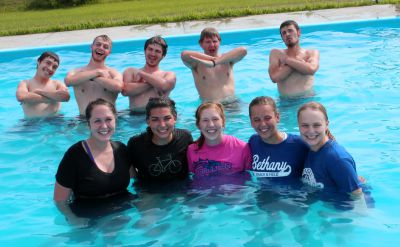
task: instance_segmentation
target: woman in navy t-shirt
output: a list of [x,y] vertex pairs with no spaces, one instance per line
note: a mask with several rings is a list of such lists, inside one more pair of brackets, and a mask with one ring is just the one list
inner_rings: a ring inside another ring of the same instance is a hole
[[327,113],[323,105],[317,102],[309,102],[300,107],[297,114],[298,122],[301,136],[306,143],[310,146],[310,150],[304,166],[302,177],[302,181],[314,187],[324,189],[333,190],[340,193],[348,193],[354,195],[360,195],[362,192],[359,179],[357,175],[355,162],[350,154],[341,146],[337,143],[328,128],[329,124]]
[[248,141],[252,152],[252,171],[254,175],[259,178],[268,178],[268,180],[279,181],[299,180],[301,177],[305,160],[308,152],[308,146],[303,142],[299,136],[281,131],[277,128],[280,121],[280,115],[277,109],[275,101],[271,97],[261,96],[253,99],[249,106],[249,114],[252,126],[257,133],[252,135]]

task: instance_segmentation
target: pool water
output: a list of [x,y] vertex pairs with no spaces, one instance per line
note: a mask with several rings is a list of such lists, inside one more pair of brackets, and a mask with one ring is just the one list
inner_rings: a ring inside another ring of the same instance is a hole
[[[129,191],[136,196],[113,202],[105,202],[101,205],[81,205],[82,221],[68,223],[52,201],[55,172],[66,149],[74,143],[88,137],[87,125],[77,118],[78,109],[71,89],[71,101],[63,104],[60,116],[45,120],[24,120],[22,110],[14,96],[19,81],[34,76],[37,56],[46,49],[56,51],[61,56],[61,65],[54,78],[62,80],[70,69],[88,64],[90,56],[89,44],[66,46],[31,48],[23,50],[8,50],[0,52],[0,82],[2,86],[0,97],[0,129],[2,133],[0,155],[0,242],[2,246],[20,245],[35,246],[103,246],[107,245],[130,246],[303,246],[400,246],[399,184],[400,166],[400,18],[302,26],[301,47],[320,50],[320,66],[315,79],[315,97],[305,99],[289,100],[279,99],[276,87],[268,77],[268,53],[273,48],[284,48],[277,28],[246,30],[222,33],[222,52],[238,46],[246,46],[249,54],[235,66],[236,93],[242,102],[239,110],[228,110],[226,132],[247,141],[254,132],[249,123],[247,107],[252,98],[261,95],[269,95],[277,100],[281,116],[280,129],[297,134],[296,109],[305,102],[313,100],[321,102],[328,108],[331,131],[337,139],[353,156],[357,164],[358,173],[367,179],[370,193],[367,205],[317,197],[315,192],[301,185],[288,186],[263,184],[243,176],[225,178],[152,188],[137,188],[130,186]],[[199,35],[168,37],[169,51],[161,65],[162,69],[176,71],[178,84],[170,96],[177,102],[179,127],[191,130],[195,139],[199,134],[195,127],[194,112],[200,101],[190,72],[180,60],[180,52],[185,49],[200,51],[197,41]],[[116,41],[107,63],[121,71],[130,66],[141,67],[144,63],[143,49],[144,39]],[[116,102],[119,113],[118,129],[114,139],[126,142],[133,135],[145,130],[144,116],[129,116],[127,98],[120,96]]]

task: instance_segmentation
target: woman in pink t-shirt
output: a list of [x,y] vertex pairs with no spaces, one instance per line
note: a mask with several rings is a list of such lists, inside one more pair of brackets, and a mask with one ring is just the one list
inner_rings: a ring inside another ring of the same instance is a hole
[[189,171],[193,173],[197,176],[205,176],[221,174],[231,174],[243,171],[249,169],[251,165],[251,154],[248,144],[233,136],[223,134],[223,129],[225,126],[226,119],[222,105],[218,103],[203,103],[196,109],[196,124],[201,132],[199,139],[188,147],[187,155],[189,168]]

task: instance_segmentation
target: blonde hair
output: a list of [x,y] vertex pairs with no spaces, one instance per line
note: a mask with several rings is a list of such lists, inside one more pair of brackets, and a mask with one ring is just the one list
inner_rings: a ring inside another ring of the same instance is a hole
[[[328,122],[328,116],[326,108],[320,103],[318,102],[309,102],[304,104],[298,109],[297,116],[298,121],[299,119],[300,113],[305,110],[308,109],[310,109],[316,111],[320,111],[324,116],[326,122]],[[327,135],[329,139],[335,140],[335,138],[330,131],[328,127],[326,130],[326,135]]]

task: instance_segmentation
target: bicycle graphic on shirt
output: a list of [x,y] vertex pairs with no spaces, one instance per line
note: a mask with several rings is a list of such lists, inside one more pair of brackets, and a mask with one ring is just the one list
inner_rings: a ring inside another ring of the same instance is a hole
[[171,174],[175,174],[179,172],[182,168],[182,165],[180,161],[178,160],[172,160],[172,155],[170,154],[164,159],[159,158],[161,157],[156,157],[156,158],[158,162],[156,163],[151,164],[149,167],[149,173],[153,176],[158,176],[162,173],[165,173],[167,170],[168,169]]

